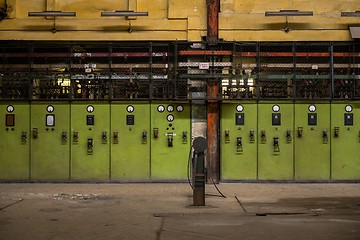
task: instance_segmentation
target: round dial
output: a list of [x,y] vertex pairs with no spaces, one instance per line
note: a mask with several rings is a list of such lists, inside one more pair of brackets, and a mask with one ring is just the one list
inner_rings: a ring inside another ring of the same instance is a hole
[[6,109],[8,110],[6,111],[10,113],[14,111],[14,106],[10,105],[8,105]]
[[126,110],[128,111],[126,112],[132,113],[134,111],[134,107],[132,105],[128,105],[130,106],[127,106]]
[[87,108],[87,112],[92,113],[94,111],[94,107],[92,105],[88,105],[90,106],[87,106],[86,110]]
[[347,112],[351,112],[352,110],[352,106],[351,105],[347,105],[345,108],[346,113]]
[[278,105],[274,105],[272,108],[273,111],[276,112],[280,111],[280,106]]
[[178,112],[182,112],[184,109],[185,108],[181,105],[178,105],[176,109],[177,109]]
[[173,112],[174,110],[174,106],[172,105],[168,105],[167,110],[169,112]]
[[316,110],[316,106],[314,105],[310,105],[309,108],[308,108],[310,112],[315,112]]
[[164,112],[165,108],[163,105],[159,105],[157,108],[158,112]]
[[170,115],[167,115],[167,121],[172,122],[174,120],[174,116],[172,114],[168,114]]
[[50,105],[48,105],[46,109],[47,109],[47,112],[52,113],[54,110],[54,106]]
[[237,105],[236,108],[237,113],[238,112],[242,112],[244,109],[245,108],[241,105]]

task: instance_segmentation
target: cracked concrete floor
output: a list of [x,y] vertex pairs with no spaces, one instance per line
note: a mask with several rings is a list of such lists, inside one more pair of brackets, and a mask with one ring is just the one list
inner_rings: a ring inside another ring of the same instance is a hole
[[218,185],[227,198],[220,197],[213,185],[207,185],[206,207],[192,207],[192,189],[186,184],[0,184],[0,240],[26,239],[63,239],[89,240],[97,239],[239,239],[360,239],[360,184],[273,184],[228,183]]

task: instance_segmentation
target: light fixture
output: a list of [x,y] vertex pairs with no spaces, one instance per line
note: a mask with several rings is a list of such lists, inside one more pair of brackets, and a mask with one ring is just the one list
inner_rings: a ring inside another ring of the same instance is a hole
[[354,12],[341,12],[341,17],[360,17],[360,11],[356,11]]
[[42,12],[28,12],[28,16],[31,17],[39,16],[50,17],[72,17],[76,16],[76,12],[71,12],[53,11],[44,11]]
[[121,16],[129,17],[130,16],[148,16],[148,12],[142,12],[126,11],[116,11],[114,12],[101,12],[101,16],[104,17]]
[[277,12],[275,12],[269,11],[265,12],[265,16],[269,17],[274,16],[287,16],[285,17],[292,16],[313,16],[313,12],[312,11],[308,11],[290,10],[281,10]]
[[313,16],[313,11],[308,11],[290,10],[281,10],[277,12],[270,11],[266,11],[265,14],[265,16],[268,17],[285,16],[286,18],[286,22],[284,30],[284,32],[288,33],[292,30],[288,27],[288,17],[293,16]]
[[28,16],[31,17],[40,17],[38,16],[47,17],[54,17],[53,20],[54,22],[52,30],[51,28],[52,33],[56,33],[57,31],[56,26],[55,17],[74,17],[76,16],[76,12],[71,12],[53,11],[45,11],[41,12],[28,12]]

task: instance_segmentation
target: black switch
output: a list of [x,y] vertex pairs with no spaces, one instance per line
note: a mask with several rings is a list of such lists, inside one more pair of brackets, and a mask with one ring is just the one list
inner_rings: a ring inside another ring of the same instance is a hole
[[94,125],[94,115],[87,115],[86,118],[86,124],[89,125]]
[[126,118],[126,125],[134,125],[134,115],[127,115]]
[[244,125],[244,113],[236,113],[236,117],[235,122],[236,125]]
[[317,124],[317,113],[308,113],[308,125],[311,126],[316,126]]
[[279,113],[272,113],[272,125],[275,126],[280,126],[281,124],[281,114]]
[[353,126],[353,113],[345,113],[344,116],[344,125],[347,126]]

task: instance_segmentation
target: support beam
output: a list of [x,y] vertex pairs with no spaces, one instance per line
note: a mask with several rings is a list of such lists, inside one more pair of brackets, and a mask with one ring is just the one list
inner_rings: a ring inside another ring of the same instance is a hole
[[[219,113],[220,109],[219,104],[217,99],[219,90],[219,85],[216,79],[209,79],[207,87],[207,96],[209,100],[207,103],[207,129],[208,151],[207,166],[208,172],[207,179],[209,183],[213,181],[217,183],[219,182],[219,168],[220,164],[219,153]],[[207,0],[207,41],[211,44],[215,44],[218,42],[219,32],[219,14],[220,0]]]
[[216,42],[218,41],[219,29],[219,13],[220,1],[218,0],[206,0],[207,6],[207,41],[212,42]]

